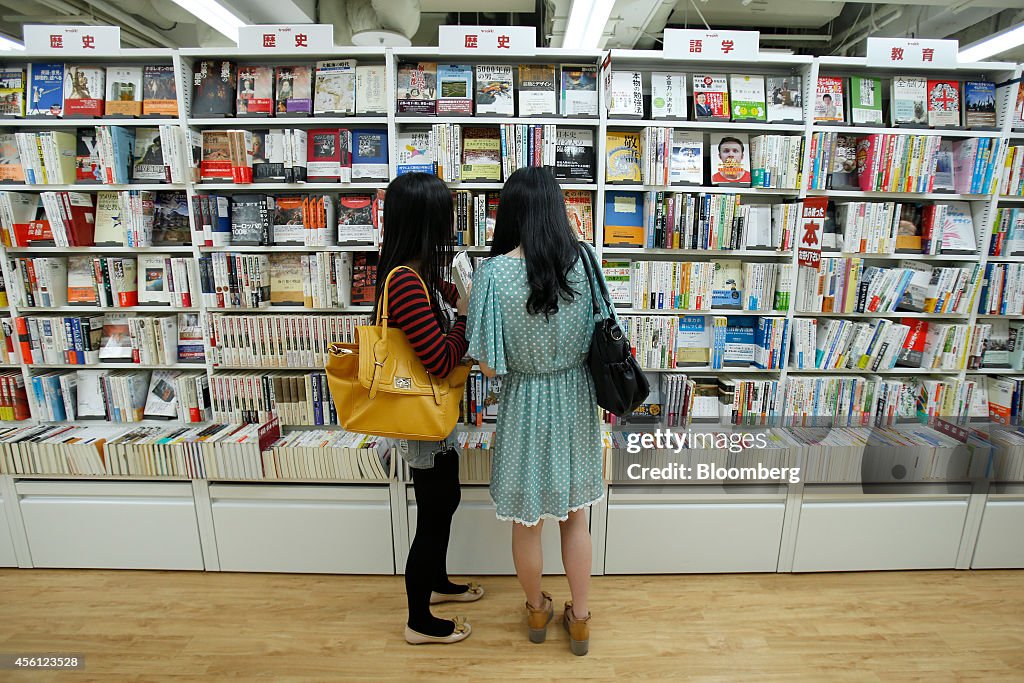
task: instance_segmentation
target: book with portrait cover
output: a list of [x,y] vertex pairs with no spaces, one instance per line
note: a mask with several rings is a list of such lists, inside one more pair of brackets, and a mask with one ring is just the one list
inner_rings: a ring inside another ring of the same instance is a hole
[[273,115],[274,107],[273,84],[274,86],[273,70],[271,66],[251,65],[238,66],[236,105],[236,115],[240,117],[268,117]]
[[731,112],[727,76],[719,74],[692,74],[692,81],[695,118],[699,120],[714,121],[729,121]]
[[67,65],[64,80],[64,116],[70,118],[97,118],[103,116],[105,100],[104,82],[105,78],[105,70],[101,67],[92,67],[73,65]]
[[711,159],[711,181],[713,185],[725,185],[745,187],[749,187],[751,182],[748,142],[748,135],[741,133],[728,133],[726,134],[711,134],[709,151]]
[[398,65],[396,90],[397,108],[397,114],[427,114],[432,115],[436,113],[436,106],[437,64],[430,62],[421,62],[417,63],[402,63]]
[[234,103],[236,92],[236,68],[234,63],[226,60],[195,62],[193,76],[192,117],[229,117],[234,115]]
[[276,116],[283,117],[294,117],[309,116],[312,112],[312,68],[307,65],[297,65],[293,66],[275,66],[275,86]]
[[25,72],[21,69],[2,69],[0,73],[0,116],[9,117],[23,117],[25,113],[24,107],[25,103]]
[[142,111],[144,117],[177,117],[178,113],[174,66],[170,65],[148,65],[144,67],[143,80],[143,104]]
[[846,102],[845,93],[845,79],[841,77],[827,76],[819,76],[817,82],[814,111],[814,121],[833,124],[846,124],[845,111]]

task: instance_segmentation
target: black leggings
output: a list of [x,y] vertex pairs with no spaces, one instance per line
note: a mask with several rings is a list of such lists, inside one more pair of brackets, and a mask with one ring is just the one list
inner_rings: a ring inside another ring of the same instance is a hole
[[416,533],[409,552],[405,572],[405,578],[409,615],[409,624],[413,629],[432,620],[429,603],[431,592],[448,585],[446,561],[452,518],[461,500],[458,454],[453,450],[435,456],[434,466],[428,469],[411,468],[417,507],[417,524]]

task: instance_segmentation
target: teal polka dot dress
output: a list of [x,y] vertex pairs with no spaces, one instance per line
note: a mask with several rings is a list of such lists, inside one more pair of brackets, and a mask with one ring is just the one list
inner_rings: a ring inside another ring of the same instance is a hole
[[559,312],[547,318],[525,312],[529,292],[524,259],[502,255],[489,259],[478,270],[473,283],[468,318],[469,355],[503,375],[494,446],[490,490],[498,518],[533,526],[542,518],[567,519],[569,512],[596,503],[603,495],[599,415],[592,378],[585,363],[593,329],[591,289],[580,261],[569,274],[570,284],[578,294],[573,302],[559,301]]

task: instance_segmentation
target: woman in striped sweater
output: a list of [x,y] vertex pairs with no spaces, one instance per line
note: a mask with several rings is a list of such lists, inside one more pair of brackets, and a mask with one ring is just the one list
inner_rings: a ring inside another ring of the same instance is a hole
[[[460,299],[453,285],[443,279],[453,257],[453,208],[450,190],[435,176],[419,173],[401,175],[389,184],[385,197],[383,243],[378,266],[376,300],[379,307],[387,274],[398,268],[389,285],[389,325],[403,331],[426,370],[433,375],[445,378],[464,356],[467,348],[466,329],[467,300]],[[469,637],[472,627],[461,617],[447,620],[433,617],[429,605],[446,601],[469,602],[483,597],[483,589],[475,583],[453,584],[447,575],[446,558],[452,518],[461,500],[457,449],[452,435],[440,442],[408,441],[404,456],[411,469],[417,506],[417,527],[406,565],[405,576],[409,615],[404,637],[410,643],[454,643]]]

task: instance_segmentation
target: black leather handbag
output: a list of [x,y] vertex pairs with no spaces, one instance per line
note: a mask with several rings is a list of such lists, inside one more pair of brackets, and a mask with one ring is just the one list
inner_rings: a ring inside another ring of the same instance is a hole
[[[588,356],[588,364],[595,385],[597,402],[600,407],[618,416],[628,415],[644,402],[650,391],[649,382],[632,354],[627,338],[611,314],[612,306],[606,286],[598,271],[596,260],[590,250],[580,245],[581,256],[590,284],[595,325]],[[603,318],[599,308],[598,289],[609,315]]]

